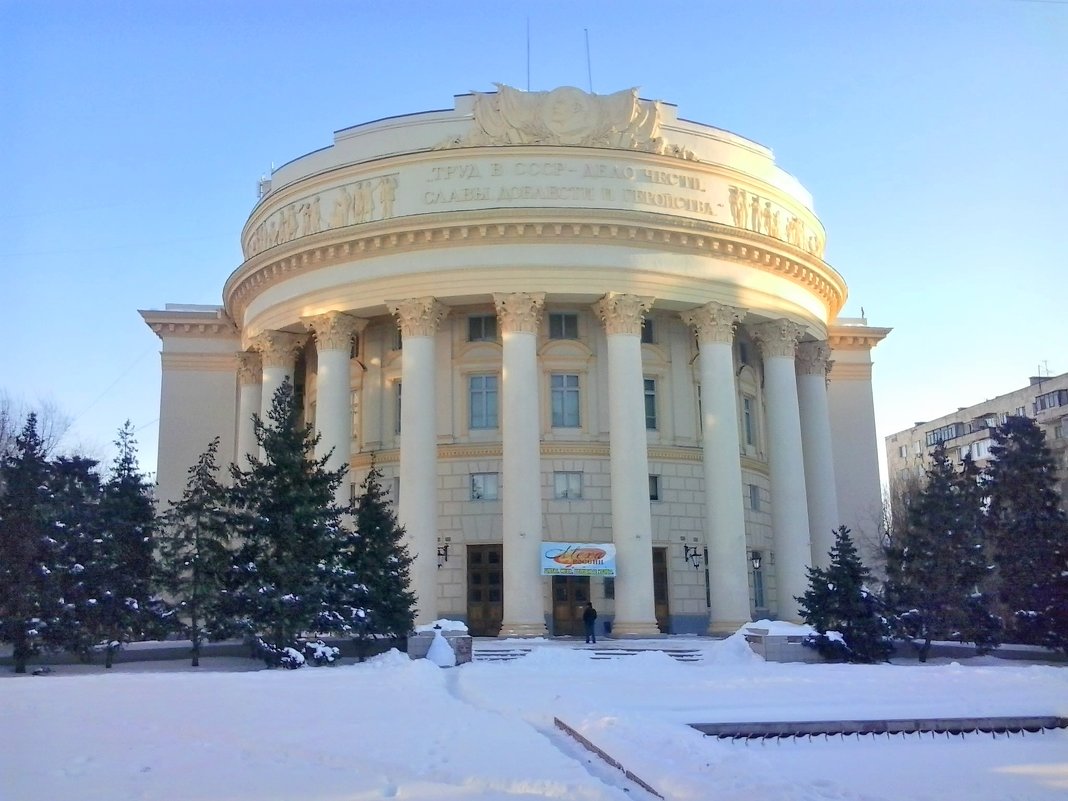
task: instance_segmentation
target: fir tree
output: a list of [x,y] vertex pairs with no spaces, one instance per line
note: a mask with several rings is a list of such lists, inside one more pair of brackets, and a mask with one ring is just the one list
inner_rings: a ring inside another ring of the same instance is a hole
[[983,501],[978,470],[969,456],[964,458],[960,472],[954,468],[944,447],[940,445],[932,454],[925,485],[910,500],[906,519],[901,526],[895,526],[894,538],[886,548],[887,574],[885,601],[891,613],[896,634],[914,641],[921,662],[926,660],[932,641],[938,639],[974,642],[981,653],[999,644],[1000,620],[991,612],[992,599],[984,590],[990,572],[984,546]]
[[326,466],[329,455],[316,459],[313,455],[318,440],[310,426],[301,426],[292,384],[287,379],[274,395],[266,424],[257,417],[253,427],[264,458],[249,457],[247,470],[232,466],[231,502],[237,513],[239,545],[234,557],[225,598],[227,609],[245,635],[261,642],[268,662],[285,653],[302,651],[298,639],[308,633],[347,633],[354,624],[353,611],[361,608],[363,590],[351,569],[344,564],[345,541],[352,538],[342,530],[342,516],[347,510],[335,503],[335,492],[343,482],[347,468],[331,471]]
[[226,490],[218,481],[217,453],[220,441],[217,436],[189,470],[186,487],[180,500],[173,502],[163,516],[158,535],[158,567],[160,584],[169,596],[176,628],[192,641],[192,666],[199,666],[200,646],[209,633],[220,629],[219,604],[225,573],[230,563],[230,521],[226,505]]
[[1014,415],[993,431],[992,460],[987,469],[986,488],[989,497],[988,520],[990,538],[996,562],[999,599],[1010,616],[1011,635],[1015,641],[1068,650],[1068,520],[1061,505],[1063,501],[1056,489],[1055,463],[1045,441],[1045,434],[1031,418]]
[[382,486],[380,472],[373,461],[362,484],[355,511],[355,529],[357,538],[350,552],[354,558],[355,572],[361,584],[367,590],[367,620],[355,633],[357,637],[377,636],[398,638],[407,636],[413,629],[415,597],[410,588],[410,569],[412,560],[403,542],[405,531],[396,520],[391,503]]
[[15,673],[25,673],[28,660],[55,631],[49,631],[59,614],[60,604],[54,566],[56,541],[49,514],[49,469],[42,441],[37,432],[36,416],[30,413],[21,432],[16,438],[13,451],[5,455],[0,463],[0,640],[13,646]]
[[880,613],[878,600],[867,588],[871,573],[863,564],[846,526],[841,526],[835,533],[835,543],[830,552],[830,563],[826,569],[808,567],[809,589],[797,600],[803,619],[818,632],[812,644],[827,658],[867,663],[883,660],[889,657],[891,646],[889,626]]

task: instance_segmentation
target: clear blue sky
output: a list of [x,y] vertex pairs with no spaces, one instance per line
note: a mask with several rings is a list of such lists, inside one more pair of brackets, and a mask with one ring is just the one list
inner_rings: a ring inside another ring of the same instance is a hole
[[880,436],[1023,385],[1041,364],[1055,374],[1068,371],[1065,262],[1068,219],[1068,3],[1057,0],[945,0],[869,2],[438,2],[18,2],[0,0],[0,292],[6,312],[0,318],[0,390],[31,405],[49,399],[76,419],[68,442],[109,461],[115,432],[128,417],[138,430],[143,467],[155,469],[159,387],[159,342],[135,311],[168,303],[220,303],[223,281],[240,263],[239,232],[256,199],[256,181],[270,167],[331,143],[332,131],[385,116],[453,106],[453,94],[491,89],[494,81],[527,87],[527,24],[531,38],[530,88],[588,87],[584,29],[589,32],[593,90],[602,94],[637,85],[643,96],[675,103],[681,116],[733,131],[773,148],[779,164],[809,188],[828,233],[826,257],[850,285],[845,317],[866,312],[870,324],[896,329],[875,351],[875,397]]

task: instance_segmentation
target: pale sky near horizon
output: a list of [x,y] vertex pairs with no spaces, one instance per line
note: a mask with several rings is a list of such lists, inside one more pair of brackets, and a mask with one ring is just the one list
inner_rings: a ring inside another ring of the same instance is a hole
[[155,470],[160,389],[159,341],[136,312],[170,303],[220,304],[223,282],[240,263],[239,233],[256,200],[256,180],[275,166],[331,143],[333,131],[383,117],[453,106],[453,96],[501,83],[527,88],[527,28],[530,33],[530,89],[575,85],[604,94],[637,85],[642,96],[676,104],[679,116],[732,131],[774,149],[777,163],[804,183],[827,230],[826,259],[850,285],[844,316],[866,315],[870,325],[895,329],[873,352],[875,400],[879,437],[1022,386],[1038,371],[1067,372],[1064,266],[1068,203],[1068,0],[1018,0],[658,2],[318,2],[0,2],[0,291],[7,311],[0,319],[0,392],[31,406],[50,401],[75,420],[66,443],[109,461],[116,430],[129,418],[138,431],[142,467]]

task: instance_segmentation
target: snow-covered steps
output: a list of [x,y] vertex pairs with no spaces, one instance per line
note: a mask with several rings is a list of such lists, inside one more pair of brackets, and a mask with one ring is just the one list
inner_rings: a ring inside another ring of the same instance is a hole
[[679,662],[694,663],[702,661],[702,654],[699,649],[679,648],[632,647],[611,645],[606,645],[601,647],[595,646],[591,647],[575,646],[574,650],[585,650],[589,652],[592,659],[617,659],[646,652],[662,652]]
[[472,660],[480,662],[492,662],[511,661],[525,656],[531,652],[532,648],[527,647],[484,645],[476,643],[472,651]]

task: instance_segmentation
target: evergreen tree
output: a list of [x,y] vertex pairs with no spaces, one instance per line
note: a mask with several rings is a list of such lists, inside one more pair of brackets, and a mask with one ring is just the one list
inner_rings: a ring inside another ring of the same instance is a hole
[[200,647],[210,632],[220,630],[219,603],[225,574],[230,562],[230,522],[226,505],[226,490],[218,481],[217,453],[220,440],[217,436],[189,470],[186,487],[180,500],[173,502],[163,516],[158,534],[158,567],[160,584],[169,596],[176,628],[192,641],[192,666],[199,666]]
[[812,644],[827,658],[868,663],[887,659],[891,651],[890,629],[880,612],[878,601],[868,588],[870,573],[861,560],[846,525],[835,531],[835,543],[830,552],[830,563],[826,569],[808,567],[809,589],[797,599],[802,618],[818,632]]
[[925,662],[933,640],[942,639],[974,642],[981,653],[999,644],[1000,621],[991,611],[992,598],[983,591],[989,572],[984,543],[983,500],[978,470],[969,456],[964,458],[960,472],[955,470],[944,447],[940,445],[932,454],[925,486],[911,498],[903,526],[895,527],[895,536],[886,549],[887,564],[886,603],[891,612],[896,633],[914,641],[920,660]]
[[404,530],[398,523],[393,511],[391,502],[383,490],[380,472],[373,460],[368,473],[361,486],[361,492],[356,502],[355,519],[356,542],[349,552],[354,558],[355,571],[359,581],[367,590],[367,617],[360,620],[365,623],[354,632],[358,638],[370,636],[405,637],[413,630],[415,597],[410,588],[410,569],[412,560],[403,542]]
[[985,488],[989,495],[988,521],[991,544],[997,567],[998,597],[1010,617],[1011,635],[1015,641],[1068,650],[1068,522],[1056,486],[1055,463],[1045,441],[1045,434],[1032,419],[1021,415],[1009,418],[993,432],[992,460],[987,469]]
[[353,617],[362,606],[363,588],[345,562],[344,549],[351,536],[342,529],[342,515],[348,510],[335,503],[335,492],[343,482],[347,468],[331,471],[326,466],[329,454],[318,459],[313,456],[318,439],[309,426],[301,426],[292,383],[286,380],[274,395],[266,424],[257,417],[254,421],[255,435],[264,457],[249,457],[247,470],[232,466],[231,502],[237,514],[239,546],[234,556],[225,595],[226,607],[241,631],[262,644],[265,657],[293,667],[282,654],[298,654],[302,650],[298,639],[309,633],[347,633],[358,621]]
[[21,432],[16,438],[13,451],[5,455],[0,463],[0,640],[13,646],[15,672],[24,673],[29,659],[53,633],[60,609],[59,592],[53,567],[57,542],[49,515],[49,469],[42,441],[37,432],[36,415],[30,413]]

